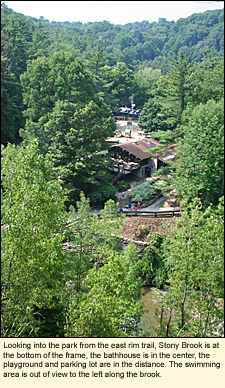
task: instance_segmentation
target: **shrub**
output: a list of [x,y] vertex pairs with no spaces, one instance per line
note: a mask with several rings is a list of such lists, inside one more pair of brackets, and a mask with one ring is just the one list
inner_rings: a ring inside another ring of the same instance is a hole
[[89,194],[89,199],[90,197],[91,202],[96,203],[100,202],[104,202],[110,199],[114,199],[115,194],[116,192],[116,188],[109,182],[104,182],[100,184],[100,185],[97,189]]
[[144,239],[148,236],[150,231],[150,227],[149,227],[145,225],[139,225],[136,234],[135,232],[135,237],[139,238]]
[[132,201],[137,202],[141,202],[144,200],[149,200],[153,198],[156,192],[156,190],[155,183],[151,181],[148,181],[132,189],[129,195]]
[[145,250],[144,254],[142,258],[142,273],[146,278],[146,280],[149,280],[153,287],[162,288],[167,278],[167,270],[165,266],[165,264],[159,251],[153,246],[149,245]]
[[118,191],[123,191],[127,189],[128,188],[128,184],[123,181],[125,180],[120,180],[122,181],[118,181],[116,185],[117,185]]

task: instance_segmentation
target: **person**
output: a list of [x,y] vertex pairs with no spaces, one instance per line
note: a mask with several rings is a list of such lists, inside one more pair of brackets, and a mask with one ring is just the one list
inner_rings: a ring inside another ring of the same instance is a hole
[[118,210],[118,217],[123,211],[123,210],[121,206],[120,206]]
[[135,212],[137,209],[137,204],[135,202],[134,207]]
[[131,209],[131,202],[129,200],[128,205],[128,209]]
[[138,202],[138,210],[140,210],[140,202]]
[[125,199],[125,192],[123,192],[122,195],[122,199]]

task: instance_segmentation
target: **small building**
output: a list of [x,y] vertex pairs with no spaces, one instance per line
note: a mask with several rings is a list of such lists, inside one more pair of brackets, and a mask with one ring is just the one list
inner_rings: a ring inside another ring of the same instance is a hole
[[[112,156],[115,160],[114,169],[115,172],[119,171],[125,174],[132,174],[140,178],[146,177],[150,177],[158,168],[158,160],[157,155],[151,153],[150,149],[160,144],[159,142],[151,138],[146,140],[145,138],[141,140],[136,140],[120,144],[112,145],[109,150]],[[150,152],[145,152],[143,151],[148,151]]]

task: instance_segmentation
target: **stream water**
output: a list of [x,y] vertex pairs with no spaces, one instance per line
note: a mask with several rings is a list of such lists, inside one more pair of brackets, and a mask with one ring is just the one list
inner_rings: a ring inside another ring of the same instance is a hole
[[158,319],[156,315],[155,314],[158,307],[157,298],[157,294],[153,288],[149,287],[143,287],[142,289],[142,293],[141,302],[143,302],[145,312],[141,318],[141,321],[139,325],[142,330],[144,331],[143,335],[150,337],[155,337],[156,335],[156,331],[158,324]]

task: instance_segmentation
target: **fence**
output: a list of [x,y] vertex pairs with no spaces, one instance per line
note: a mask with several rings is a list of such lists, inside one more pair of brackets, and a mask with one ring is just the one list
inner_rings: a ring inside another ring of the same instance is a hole
[[132,216],[151,217],[169,217],[180,216],[180,209],[179,207],[168,210],[155,210],[157,211],[149,210],[129,210],[123,210],[123,214],[124,214],[127,216]]

